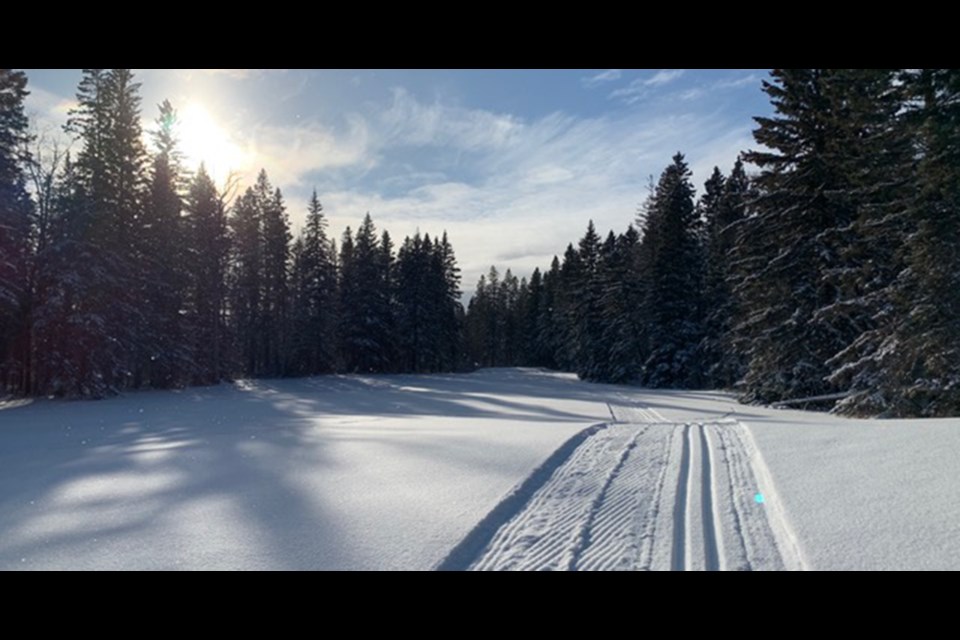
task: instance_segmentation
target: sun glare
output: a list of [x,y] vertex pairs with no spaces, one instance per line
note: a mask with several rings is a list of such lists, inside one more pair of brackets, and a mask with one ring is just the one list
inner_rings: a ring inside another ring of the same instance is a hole
[[207,171],[218,185],[222,184],[231,171],[241,171],[245,163],[245,153],[202,105],[195,103],[190,103],[177,114],[179,144],[189,168],[194,169],[198,168],[201,162],[205,164]]

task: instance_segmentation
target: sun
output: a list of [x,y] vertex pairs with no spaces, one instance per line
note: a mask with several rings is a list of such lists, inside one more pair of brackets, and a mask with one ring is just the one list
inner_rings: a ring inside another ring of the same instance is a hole
[[208,173],[218,185],[222,185],[232,171],[242,171],[246,164],[246,155],[243,150],[231,137],[203,105],[193,102],[177,113],[177,128],[179,146],[184,156],[185,163],[188,168],[195,170],[203,163]]

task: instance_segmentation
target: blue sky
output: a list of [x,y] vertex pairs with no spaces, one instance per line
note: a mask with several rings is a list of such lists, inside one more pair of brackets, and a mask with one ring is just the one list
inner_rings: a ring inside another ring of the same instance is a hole
[[[316,187],[337,239],[348,224],[354,229],[367,211],[398,240],[418,229],[435,235],[447,229],[463,270],[465,290],[472,290],[479,275],[492,264],[527,275],[581,236],[590,218],[602,233],[625,230],[646,196],[650,175],[657,177],[676,151],[685,153],[699,187],[715,165],[728,172],[739,151],[752,146],[752,117],[772,113],[760,86],[767,70],[570,70],[502,71],[214,70],[138,70],[145,128],[152,127],[157,104],[167,97],[182,114],[184,142],[191,164],[204,159],[220,179],[234,169],[248,185],[262,166],[284,193],[293,226],[300,228],[310,192]],[[27,107],[41,128],[56,133],[73,101],[80,70],[27,70],[32,92]]]

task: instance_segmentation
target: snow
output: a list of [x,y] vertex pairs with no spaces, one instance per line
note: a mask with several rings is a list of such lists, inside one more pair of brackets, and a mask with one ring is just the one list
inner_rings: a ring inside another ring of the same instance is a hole
[[493,369],[465,375],[411,376],[331,376],[297,380],[254,381],[178,392],[146,392],[98,402],[41,401],[0,404],[0,569],[960,569],[960,419],[863,421],[805,412],[738,405],[720,392],[659,391],[582,383],[571,376],[528,369]]
[[609,415],[603,402],[590,399],[590,389],[567,379],[505,370],[466,376],[323,377],[301,380],[262,381],[180,392],[146,392],[98,402],[35,402],[30,406],[0,411],[0,569],[427,569],[438,563],[502,497],[573,434]]

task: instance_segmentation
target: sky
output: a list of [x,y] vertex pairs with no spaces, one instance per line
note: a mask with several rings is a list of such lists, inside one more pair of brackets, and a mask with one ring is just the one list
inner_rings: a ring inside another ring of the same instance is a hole
[[[315,188],[330,222],[330,232],[337,240],[348,225],[355,229],[368,211],[379,229],[388,229],[396,242],[418,230],[435,236],[447,230],[463,273],[463,287],[468,293],[491,264],[525,277],[582,236],[591,218],[601,234],[624,231],[647,196],[649,186],[679,150],[687,156],[698,189],[716,165],[727,174],[740,151],[756,146],[752,139],[753,118],[773,112],[761,85],[767,70],[600,69],[592,70],[263,70],[239,69],[153,70],[134,70],[141,87],[144,130],[154,129],[158,103],[168,98],[178,112],[181,146],[192,169],[202,161],[221,184],[232,170],[247,187],[262,167],[283,192],[294,231],[302,226],[309,196]],[[81,70],[27,70],[30,91],[26,107],[40,130],[57,136],[73,102]]]

